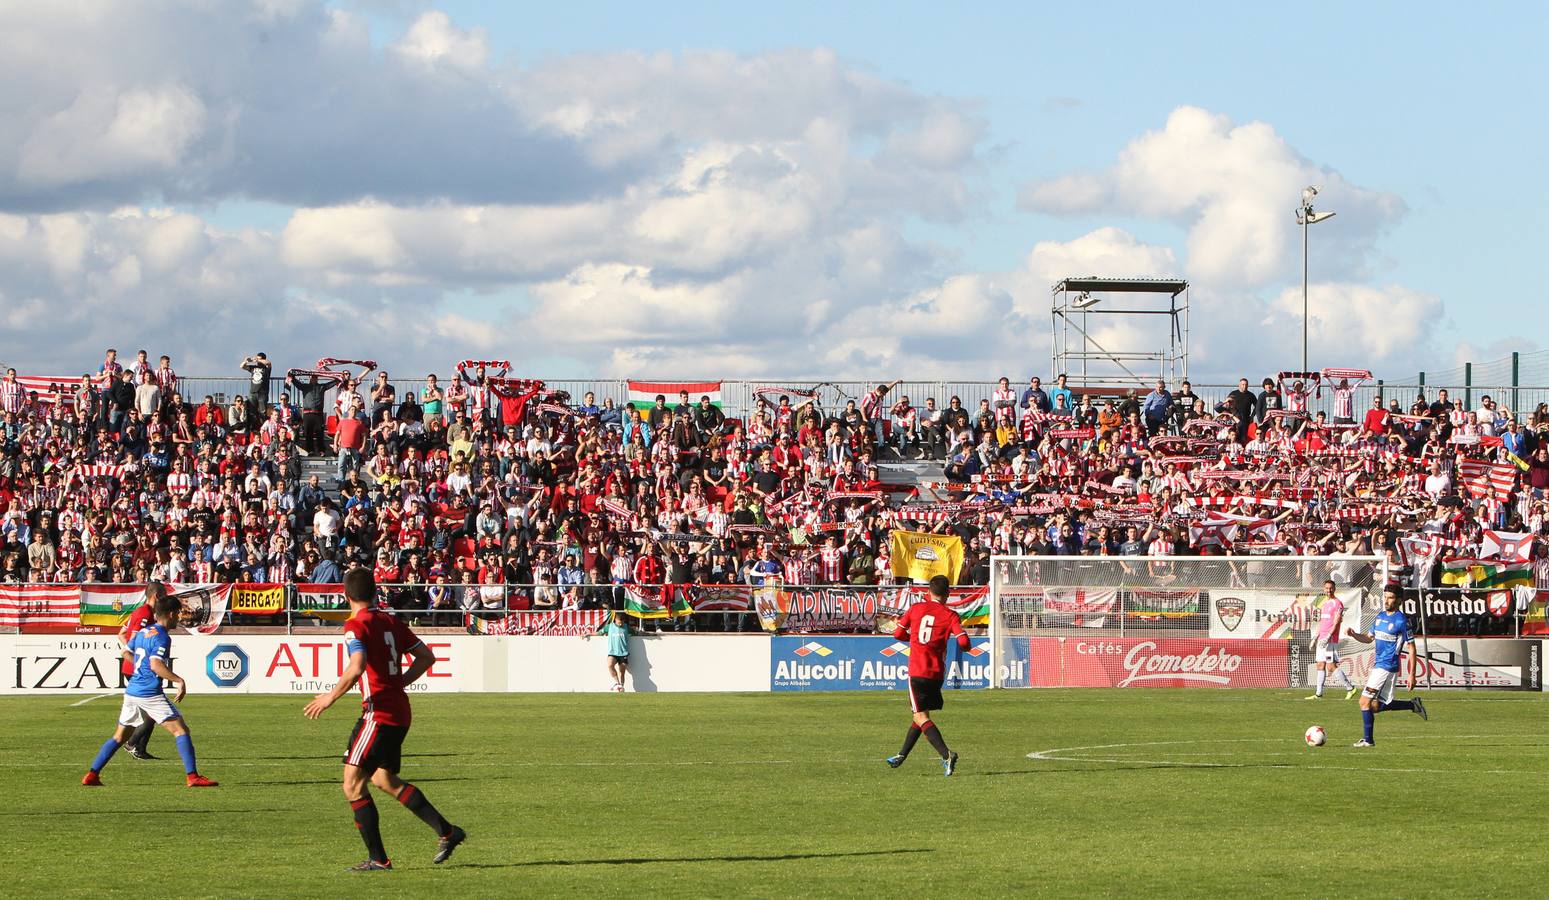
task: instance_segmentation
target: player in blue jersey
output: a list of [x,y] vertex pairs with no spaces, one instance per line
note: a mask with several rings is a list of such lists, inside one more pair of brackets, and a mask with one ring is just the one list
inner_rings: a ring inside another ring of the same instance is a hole
[[1370,628],[1364,633],[1347,630],[1348,635],[1359,642],[1376,644],[1373,667],[1360,699],[1365,737],[1352,746],[1359,748],[1374,747],[1373,731],[1375,715],[1380,712],[1395,710],[1410,710],[1428,721],[1428,714],[1420,697],[1399,701],[1392,699],[1398,676],[1401,656],[1407,656],[1407,690],[1412,692],[1415,687],[1416,657],[1406,615],[1398,610],[1399,600],[1396,589],[1389,588],[1384,591],[1384,610],[1376,616]]
[[[194,748],[188,728],[175,704],[184,698],[187,683],[170,668],[170,637],[167,631],[182,608],[178,599],[162,595],[155,602],[154,621],[131,637],[127,648],[132,657],[133,673],[127,684],[118,726],[113,736],[103,744],[81,783],[86,786],[101,786],[100,771],[142,722],[149,720],[162,725],[174,736],[176,748],[185,765],[187,786],[192,787],[214,787],[219,783],[198,774]],[[174,697],[170,702],[163,691],[163,679],[178,686]]]

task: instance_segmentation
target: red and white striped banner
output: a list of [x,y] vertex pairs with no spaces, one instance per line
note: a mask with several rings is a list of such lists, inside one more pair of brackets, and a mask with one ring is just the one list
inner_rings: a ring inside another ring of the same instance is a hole
[[592,634],[599,630],[609,613],[605,610],[557,610],[555,611],[514,613],[499,619],[487,620],[465,615],[465,623],[471,632],[494,635],[584,636]]
[[37,626],[73,628],[79,624],[80,604],[80,588],[73,585],[22,585],[18,586],[0,586],[0,626],[25,630]]
[[1188,497],[1181,500],[1181,505],[1195,508],[1226,507],[1240,505],[1253,505],[1294,510],[1302,508],[1302,504],[1294,500],[1275,497],[1263,497],[1255,495],[1232,495],[1228,496],[1198,497]]
[[50,405],[55,402],[57,396],[68,407],[73,406],[76,392],[80,385],[80,376],[67,377],[55,376],[26,376],[18,375],[16,380],[27,394],[37,393],[39,402]]
[[1457,463],[1460,479],[1474,497],[1492,496],[1499,500],[1505,500],[1509,497],[1516,480],[1517,469],[1509,463],[1491,463],[1481,460],[1459,459]]

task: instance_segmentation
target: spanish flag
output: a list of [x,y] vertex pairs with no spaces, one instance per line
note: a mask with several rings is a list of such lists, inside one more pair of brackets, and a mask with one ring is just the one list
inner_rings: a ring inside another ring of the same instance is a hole
[[945,575],[951,583],[956,584],[963,559],[963,548],[961,539],[957,536],[895,530],[891,532],[891,567],[894,575],[908,578],[917,582],[924,582],[936,575]]

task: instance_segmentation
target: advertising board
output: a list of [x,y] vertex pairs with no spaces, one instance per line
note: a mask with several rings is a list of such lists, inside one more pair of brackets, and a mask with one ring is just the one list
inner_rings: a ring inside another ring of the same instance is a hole
[[1288,641],[1240,639],[1123,638],[1037,637],[1029,638],[1030,685],[1041,687],[1287,687],[1291,685],[1291,647]]
[[[770,689],[779,691],[906,690],[908,681],[909,645],[885,636],[830,637],[825,636],[789,637],[772,638],[769,669]],[[972,638],[968,650],[962,652],[953,643],[947,650],[948,673],[943,687],[950,689],[986,688],[990,681],[990,647],[986,638]],[[1023,668],[1026,663],[1014,661],[1011,666]]]
[[[1543,690],[1543,641],[1537,640],[1492,638],[1480,639],[1430,638],[1417,640],[1414,645],[1419,654],[1416,669],[1417,688],[1423,689],[1512,690]],[[1358,683],[1363,683],[1370,672],[1374,655],[1372,650],[1366,649],[1346,657],[1346,662]],[[1407,661],[1400,661],[1400,688],[1407,684]]]

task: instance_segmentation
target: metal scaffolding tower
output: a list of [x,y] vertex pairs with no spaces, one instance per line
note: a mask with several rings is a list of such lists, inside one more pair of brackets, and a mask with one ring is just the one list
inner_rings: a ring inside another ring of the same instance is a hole
[[[1052,374],[1066,373],[1073,385],[1089,387],[1148,387],[1148,381],[1161,376],[1172,388],[1188,376],[1189,302],[1187,281],[1179,279],[1127,279],[1090,276],[1064,279],[1052,287]],[[1117,338],[1100,334],[1107,323],[1098,316],[1165,317],[1166,334],[1153,324],[1142,324],[1134,333]],[[1133,295],[1127,308],[1115,308],[1113,295]]]

